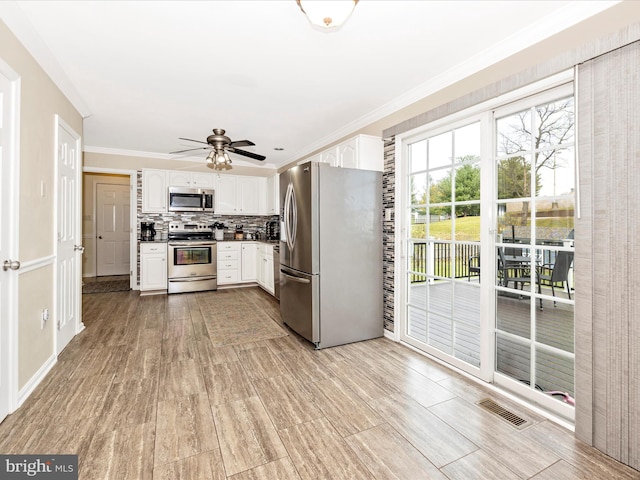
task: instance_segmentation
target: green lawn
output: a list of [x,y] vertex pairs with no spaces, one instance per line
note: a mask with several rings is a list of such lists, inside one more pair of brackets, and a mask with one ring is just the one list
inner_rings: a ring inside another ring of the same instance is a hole
[[[480,216],[468,216],[455,219],[456,229],[456,240],[461,241],[480,241]],[[452,220],[446,220],[438,222],[432,222],[430,225],[430,236],[444,240],[451,240],[451,236]],[[412,225],[412,237],[417,238],[425,238],[425,233],[426,225]]]
[[[456,227],[456,240],[461,241],[480,241],[480,216],[468,216],[455,219]],[[568,229],[573,228],[573,218],[555,217],[537,218],[537,227]],[[430,236],[443,240],[451,240],[452,219],[438,222],[434,222],[430,224]],[[425,238],[425,233],[426,225],[417,224],[412,226],[412,238]]]

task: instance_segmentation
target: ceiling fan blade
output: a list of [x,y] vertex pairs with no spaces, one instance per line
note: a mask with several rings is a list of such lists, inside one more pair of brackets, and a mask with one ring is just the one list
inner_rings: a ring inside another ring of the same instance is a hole
[[238,147],[252,146],[256,145],[252,142],[248,140],[240,140],[238,141],[233,141],[228,145],[231,147]]
[[196,147],[198,148],[194,148],[183,150],[171,152],[168,153],[170,154],[177,154],[191,151],[200,150],[206,150],[210,148],[211,147]]
[[235,153],[239,155],[245,156],[253,159],[262,161],[266,159],[266,157],[265,156],[246,151],[237,149],[238,148],[228,148],[228,151]]
[[201,141],[192,139],[185,138],[179,137],[179,140],[185,140],[200,143],[207,145],[209,144],[206,142]]

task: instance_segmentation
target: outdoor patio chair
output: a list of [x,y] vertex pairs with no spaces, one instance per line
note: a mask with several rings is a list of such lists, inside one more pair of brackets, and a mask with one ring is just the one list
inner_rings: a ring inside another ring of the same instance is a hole
[[468,260],[468,279],[469,283],[472,275],[480,277],[480,257],[478,256],[470,256]]
[[530,264],[524,264],[521,262],[514,262],[510,261],[505,258],[505,249],[501,247],[498,250],[498,274],[501,279],[501,286],[508,287],[510,282],[514,282],[514,288],[518,289],[518,285],[520,285],[520,289],[523,289],[525,283],[532,283],[529,275],[528,274]]
[[[550,286],[552,290],[552,294],[555,298],[555,287],[562,287],[566,285],[567,294],[569,299],[571,299],[571,294],[568,279],[569,270],[573,261],[574,252],[560,251],[557,255],[553,264],[542,264],[537,270],[538,293],[541,294],[541,285]],[[542,299],[540,299],[540,308],[543,309]],[[553,305],[556,306],[555,300]]]

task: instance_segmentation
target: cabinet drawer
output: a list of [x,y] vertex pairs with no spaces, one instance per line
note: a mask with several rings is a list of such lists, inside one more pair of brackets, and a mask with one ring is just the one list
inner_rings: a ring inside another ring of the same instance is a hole
[[158,253],[162,253],[166,254],[167,248],[166,243],[140,243],[140,253],[143,254]]
[[217,244],[217,248],[218,252],[225,251],[223,252],[235,251],[237,251],[236,252],[240,250],[240,242],[237,243],[233,242],[218,242]]
[[217,254],[218,263],[225,261],[234,260],[238,261],[239,257],[239,252],[237,251],[221,251],[219,250]]
[[238,270],[239,268],[239,264],[238,260],[219,260],[217,265],[217,269],[220,270]]
[[236,270],[223,270],[218,273],[218,284],[239,283],[239,272],[236,268]]

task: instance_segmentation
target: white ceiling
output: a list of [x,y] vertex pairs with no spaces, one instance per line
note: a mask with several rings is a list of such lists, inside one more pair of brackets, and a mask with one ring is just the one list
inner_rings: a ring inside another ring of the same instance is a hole
[[[280,166],[299,158],[437,90],[614,5],[618,1],[406,1],[360,0],[348,22],[336,32],[324,33],[311,27],[293,0],[228,1],[34,1],[0,2],[0,15],[84,116],[84,150],[129,154],[137,152],[167,159],[167,152],[190,147],[178,137],[205,140],[213,128],[225,128],[231,140],[250,139],[257,145],[244,148],[267,156],[266,165]],[[234,163],[241,164],[242,157],[234,157]]]

